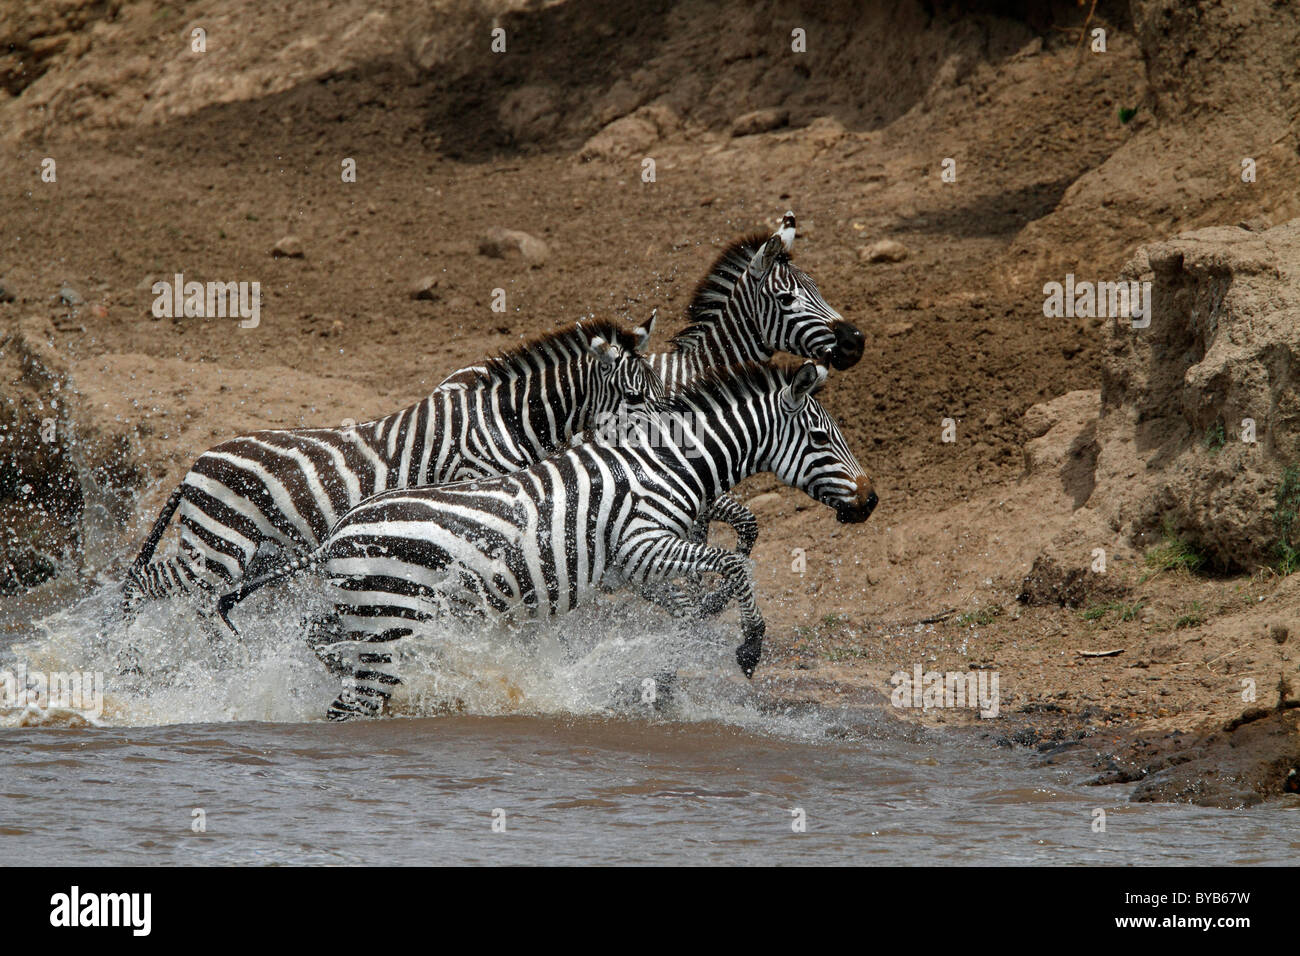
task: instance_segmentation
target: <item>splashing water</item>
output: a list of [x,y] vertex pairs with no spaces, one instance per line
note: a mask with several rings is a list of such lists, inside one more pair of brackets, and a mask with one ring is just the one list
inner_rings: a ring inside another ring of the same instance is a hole
[[[617,595],[560,618],[517,625],[468,626],[432,621],[391,646],[398,685],[389,709],[393,716],[615,715],[687,722],[714,721],[795,738],[823,736],[830,719],[815,714],[771,713],[736,669],[733,656],[737,627],[724,619],[704,625],[676,621],[634,597]],[[89,722],[112,727],[241,721],[299,722],[321,720],[341,685],[306,645],[307,620],[329,612],[320,580],[307,577],[253,595],[235,611],[240,634],[230,634],[199,597],[146,603],[130,623],[121,620],[118,587],[106,584],[68,606],[33,622],[0,657],[0,669],[24,666],[30,671],[102,672],[105,690],[103,710]],[[65,707],[37,708],[0,706],[0,726],[76,723]]]

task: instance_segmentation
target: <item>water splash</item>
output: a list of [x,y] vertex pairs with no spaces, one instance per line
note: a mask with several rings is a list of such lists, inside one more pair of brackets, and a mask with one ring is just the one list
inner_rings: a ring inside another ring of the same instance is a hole
[[[676,621],[631,595],[616,595],[552,621],[477,627],[432,622],[394,644],[394,671],[402,680],[391,703],[392,716],[483,715],[621,715],[656,721],[719,722],[784,737],[822,738],[831,720],[816,713],[773,713],[734,665],[737,625],[725,617],[703,625]],[[130,624],[121,620],[117,586],[106,585],[32,624],[0,658],[0,668],[24,665],[33,671],[102,671],[106,688],[103,711],[93,722],[114,727],[240,721],[300,722],[320,720],[341,686],[305,643],[307,620],[328,610],[319,580],[307,577],[256,594],[239,606],[239,636],[230,635],[199,598],[147,603]],[[0,710],[0,726],[75,725],[73,717],[12,707]]]

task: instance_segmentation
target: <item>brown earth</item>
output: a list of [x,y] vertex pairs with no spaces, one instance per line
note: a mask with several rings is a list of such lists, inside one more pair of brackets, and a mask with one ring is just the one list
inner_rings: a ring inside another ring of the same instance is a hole
[[[1256,565],[1211,574],[1147,566],[1148,540],[1113,534],[1094,546],[1107,548],[1106,582],[1085,578],[1074,607],[1033,602],[1030,569],[1089,513],[1119,506],[1119,490],[1096,492],[1095,435],[1106,341],[1100,320],[1045,318],[1042,285],[1066,275],[1110,280],[1139,247],[1190,228],[1250,221],[1257,230],[1298,215],[1297,12],[1270,3],[1099,4],[1091,25],[1106,29],[1106,53],[1078,46],[1086,11],[1073,4],[958,3],[802,4],[608,3],[271,4],[218,0],[193,4],[0,1],[0,99],[0,283],[15,299],[0,305],[1,495],[10,627],[94,578],[117,575],[188,460],[221,437],[253,428],[356,420],[418,399],[455,367],[586,314],[641,317],[657,306],[670,334],[718,246],[794,208],[801,224],[796,259],[869,341],[863,362],[835,376],[823,397],[874,478],[882,503],[868,524],[850,527],[769,478],[746,483],[763,530],[755,555],[770,641],[761,677],[774,697],[881,704],[895,671],[993,669],[1001,675],[1001,717],[985,723],[968,711],[896,711],[902,719],[976,727],[993,740],[1094,763],[1103,780],[1151,779],[1140,796],[1233,804],[1281,794],[1300,753],[1292,709],[1223,730],[1243,713],[1294,699],[1300,583]],[[261,326],[220,319],[153,319],[151,283],[181,271],[187,278],[261,281]],[[546,242],[545,261],[482,255],[480,241],[494,229],[521,230]],[[886,238],[905,247],[900,260],[868,262],[866,247]],[[86,548],[89,500],[100,506],[98,545]],[[270,255],[287,234],[301,241],[302,258]],[[490,53],[491,27],[506,29],[507,52]],[[1257,159],[1258,181],[1242,183],[1240,159]],[[193,28],[206,29],[208,52],[190,52]],[[793,28],[806,30],[807,53],[791,52]],[[56,161],[57,183],[41,181],[43,159]],[[956,442],[940,441],[943,418],[955,420]],[[356,182],[341,181],[343,159],[356,159]],[[493,289],[505,289],[507,312],[491,311]],[[42,422],[56,417],[55,441],[41,441]],[[65,285],[84,303],[58,302]],[[957,181],[940,178],[950,156]]]

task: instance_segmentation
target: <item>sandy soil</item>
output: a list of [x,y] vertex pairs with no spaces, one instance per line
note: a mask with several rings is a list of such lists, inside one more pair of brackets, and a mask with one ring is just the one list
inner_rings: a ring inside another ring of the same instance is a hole
[[[1030,23],[977,12],[955,21],[898,3],[898,35],[864,58],[869,14],[834,34],[835,55],[789,63],[787,27],[773,40],[763,19],[747,18],[717,57],[687,27],[712,15],[688,3],[629,17],[597,3],[498,13],[524,51],[533,37],[547,52],[488,68],[400,3],[357,17],[332,47],[302,15],[214,1],[184,11],[149,3],[109,5],[114,14],[72,24],[38,80],[10,81],[0,194],[4,337],[20,333],[68,375],[86,429],[128,438],[123,546],[86,573],[113,574],[192,457],[221,437],[262,425],[328,424],[396,408],[423,395],[449,371],[536,333],[590,314],[641,317],[656,306],[674,332],[694,285],[721,244],[794,208],[801,226],[795,258],[869,341],[863,362],[834,377],[823,396],[873,477],[882,503],[868,524],[851,527],[767,477],[745,484],[763,529],[754,557],[769,629],[768,659],[759,677],[777,698],[880,704],[896,671],[986,669],[1000,675],[1001,717],[986,722],[969,710],[896,709],[899,719],[968,726],[1001,746],[1036,746],[1051,759],[1087,760],[1104,780],[1140,780],[1151,770],[1216,753],[1213,734],[1248,711],[1294,697],[1296,639],[1279,641],[1300,608],[1295,578],[1154,573],[1138,550],[1120,548],[1109,556],[1117,607],[1029,607],[1016,601],[1033,560],[1081,503],[1056,465],[1028,467],[1030,406],[1074,392],[1052,441],[1067,447],[1100,383],[1096,323],[1043,317],[1041,284],[1070,272],[1109,278],[1132,249],[1189,225],[1295,214],[1294,186],[1217,194],[1209,206],[1179,201],[1201,156],[1165,157],[1172,184],[1140,214],[1117,219],[1104,183],[1134,137],[1179,134],[1150,89],[1143,51],[1151,25],[1101,7],[1109,48],[1103,56],[1075,47],[1083,14],[1068,3]],[[1280,793],[1299,754],[1293,709],[1249,721],[1282,734],[1252,742],[1240,764],[1214,758],[1189,785],[1147,789],[1147,796],[1237,804]],[[258,329],[219,319],[154,319],[150,284],[178,271],[188,278],[260,280],[264,296]],[[544,265],[481,256],[478,239],[493,226],[528,231],[550,247]],[[210,23],[214,59],[188,68],[172,48],[195,22]],[[761,106],[782,112],[773,130],[733,137],[732,121]],[[867,262],[863,250],[884,238],[907,247],[901,262]],[[237,42],[217,42],[238,17],[259,17]],[[271,256],[285,235],[301,240],[302,258]],[[1282,169],[1295,166],[1293,143],[1272,143]],[[43,158],[57,160],[57,183],[40,181]],[[433,298],[413,299],[412,287],[434,276]],[[941,181],[943,158],[956,157],[957,182]],[[66,285],[86,300],[75,307],[56,301]],[[494,288],[506,290],[507,313],[490,310]],[[957,441],[941,442],[942,419],[956,420]],[[356,183],[340,180],[343,159],[356,159]],[[655,159],[655,182],[641,181],[643,158]],[[908,64],[893,70],[864,63],[875,56]],[[792,571],[795,549],[804,549],[807,571]],[[1243,700],[1243,678],[1254,681],[1258,700]],[[492,9],[462,14],[476,28]]]

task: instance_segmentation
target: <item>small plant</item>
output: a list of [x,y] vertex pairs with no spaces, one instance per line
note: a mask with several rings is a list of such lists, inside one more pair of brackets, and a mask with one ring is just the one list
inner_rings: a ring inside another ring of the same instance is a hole
[[1279,574],[1286,576],[1300,569],[1300,550],[1293,545],[1293,531],[1298,511],[1300,511],[1300,466],[1293,464],[1284,470],[1281,481],[1275,494],[1275,511],[1273,517],[1273,522],[1278,534],[1275,550],[1278,556],[1277,570]]
[[958,626],[970,626],[974,625],[985,626],[990,624],[1004,613],[1003,605],[990,605],[982,609],[961,615],[954,620]]
[[1082,612],[1083,619],[1087,621],[1096,621],[1100,620],[1113,611],[1119,609],[1122,605],[1117,602],[1110,602],[1103,604],[1091,606]]
[[1222,421],[1216,421],[1207,430],[1203,445],[1212,455],[1218,453],[1226,444],[1226,435],[1224,426]]
[[1121,622],[1126,622],[1134,620],[1145,602],[1139,600],[1129,605],[1120,605],[1120,616],[1119,618]]
[[829,613],[822,617],[822,624],[828,627],[836,627],[848,622],[847,616],[834,613]]
[[1134,620],[1145,602],[1140,600],[1131,604],[1126,604],[1122,602],[1108,602],[1104,604],[1094,605],[1082,612],[1083,619],[1087,621],[1100,621],[1113,612],[1118,614],[1118,619],[1121,623]]
[[1197,627],[1204,623],[1207,619],[1200,602],[1193,601],[1189,613],[1185,614],[1178,618],[1175,623],[1175,629],[1183,629]]
[[1162,543],[1148,551],[1145,557],[1146,566],[1157,571],[1184,570],[1188,572],[1199,571],[1206,563],[1205,555],[1200,552],[1189,542],[1175,531],[1171,522],[1167,518],[1162,528],[1163,538]]

